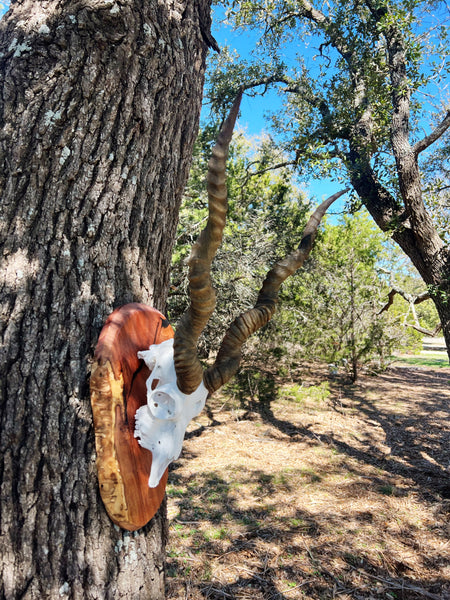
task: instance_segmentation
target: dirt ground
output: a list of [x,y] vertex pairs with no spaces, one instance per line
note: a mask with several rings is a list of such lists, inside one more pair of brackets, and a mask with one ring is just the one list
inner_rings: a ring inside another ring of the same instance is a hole
[[450,599],[450,369],[394,368],[376,377],[364,376],[353,386],[317,367],[302,368],[281,378],[264,369],[244,375],[225,392],[209,399],[209,408],[190,426],[182,456],[171,469],[168,487],[168,508],[170,523],[167,572],[167,599],[232,599],[273,600],[310,599]]

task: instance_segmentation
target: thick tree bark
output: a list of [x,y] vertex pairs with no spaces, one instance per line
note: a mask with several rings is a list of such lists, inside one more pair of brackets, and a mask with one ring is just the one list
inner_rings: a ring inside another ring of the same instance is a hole
[[[348,164],[351,181],[356,191],[380,229],[391,232],[393,239],[411,260],[427,286],[430,296],[434,303],[438,312],[450,360],[450,248],[444,244],[432,227],[428,215],[423,219],[419,219],[419,210],[415,213],[413,218],[409,218],[409,211],[394,198],[378,181],[370,165],[358,148],[352,146],[349,156]],[[415,202],[421,202],[421,193],[419,192]],[[418,189],[415,182],[413,188]]]
[[204,74],[210,0],[137,0],[88,2],[50,0],[45,3],[27,0],[16,2],[0,23],[0,125],[1,259],[0,294],[1,305],[0,472],[0,597],[8,599],[27,598],[164,598],[164,543],[166,532],[164,508],[145,528],[132,534],[115,528],[107,517],[98,492],[94,451],[94,439],[88,389],[89,359],[105,317],[117,306],[132,301],[144,302],[164,311],[171,253],[181,195],[186,180],[198,123]]
[[[422,143],[413,147],[410,142],[410,92],[407,71],[407,53],[404,41],[396,27],[388,27],[386,34],[389,68],[392,87],[392,101],[393,109],[391,127],[391,141],[393,153],[396,162],[400,192],[405,206],[405,218],[404,227],[412,232],[414,240],[414,249],[408,244],[400,245],[409,256],[414,251],[422,257],[418,265],[413,261],[421,276],[428,285],[430,295],[434,302],[441,321],[448,354],[450,360],[450,249],[439,236],[434,224],[425,207],[422,195],[422,185],[418,159],[419,152],[427,146]],[[420,268],[423,262],[425,268]]]

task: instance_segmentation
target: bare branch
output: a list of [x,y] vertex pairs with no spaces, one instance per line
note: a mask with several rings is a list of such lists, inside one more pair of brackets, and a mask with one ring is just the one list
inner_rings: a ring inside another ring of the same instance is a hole
[[307,18],[322,27],[330,25],[330,20],[320,11],[315,8],[311,3],[306,0],[302,0],[298,3],[302,9],[298,14],[299,15]]
[[389,293],[388,296],[388,300],[387,302],[382,308],[379,312],[378,314],[382,314],[384,312],[388,310],[393,303],[395,296],[397,293],[397,291],[392,289]]
[[297,2],[298,10],[296,11],[287,13],[277,20],[275,24],[282,23],[292,18],[305,18],[315,23],[315,24],[329,35],[330,42],[343,57],[348,60],[351,54],[348,47],[338,29],[331,27],[333,23],[326,15],[316,8],[307,0],[300,0]]
[[405,323],[405,325],[411,327],[417,331],[429,337],[434,337],[441,331],[442,327],[441,323],[440,325],[440,322],[434,330],[430,330],[426,329],[415,323],[414,324],[410,323]]
[[[393,286],[389,293],[387,302],[379,312],[378,314],[381,314],[389,309],[393,302],[396,295],[398,294],[408,302],[409,306],[408,310],[404,318],[403,325],[410,327],[425,335],[432,337],[436,336],[443,326],[439,323],[434,330],[429,330],[421,326],[419,322],[415,308],[415,305],[419,304],[431,298],[428,291],[424,291],[416,295],[410,294]],[[409,311],[413,315],[414,324],[407,321]]]
[[426,149],[442,136],[445,132],[450,126],[450,109],[444,118],[438,126],[436,127],[432,133],[417,142],[413,147],[413,151],[417,157],[418,154]]
[[280,83],[285,84],[291,86],[294,82],[289,78],[279,74],[271,76],[265,77],[244,84],[241,89],[244,91],[248,91],[249,90],[263,85],[267,87],[268,86],[275,83]]
[[393,303],[395,296],[398,294],[408,302],[411,307],[429,299],[430,295],[428,291],[424,291],[416,295],[410,294],[399,288],[393,286],[389,293],[387,302],[379,312],[378,315],[388,310]]
[[245,178],[240,182],[240,187],[243,188],[248,182],[251,178],[257,176],[262,175],[268,172],[287,167],[292,166],[297,166],[297,160],[289,160],[291,161],[286,161],[272,165],[262,169],[257,170],[252,172],[249,167],[259,164],[257,160],[247,166]]

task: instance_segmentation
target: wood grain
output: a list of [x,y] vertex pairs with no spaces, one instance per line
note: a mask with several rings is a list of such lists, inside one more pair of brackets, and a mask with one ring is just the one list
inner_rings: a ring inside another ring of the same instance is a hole
[[97,467],[101,496],[107,511],[113,522],[125,529],[132,531],[144,526],[157,511],[163,499],[167,480],[167,469],[157,488],[148,488],[148,481],[152,460],[151,452],[141,447],[134,436],[136,410],[146,403],[146,381],[150,373],[144,362],[137,358],[137,352],[173,337],[173,329],[163,315],[156,310],[143,304],[132,303],[115,310],[108,318],[99,337],[90,381],[92,406],[94,421],[97,457]]

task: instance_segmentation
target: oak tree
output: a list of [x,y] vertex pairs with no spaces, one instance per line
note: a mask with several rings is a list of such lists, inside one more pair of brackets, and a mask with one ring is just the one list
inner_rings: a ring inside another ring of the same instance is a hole
[[254,91],[276,85],[284,99],[284,107],[273,114],[273,122],[284,154],[280,164],[294,166],[301,175],[340,177],[351,183],[357,199],[364,204],[380,229],[387,232],[411,260],[425,283],[438,312],[450,356],[450,249],[447,232],[439,228],[448,223],[448,203],[442,198],[448,183],[444,182],[446,153],[437,151],[430,163],[430,152],[444,142],[450,123],[446,85],[448,73],[448,7],[446,2],[417,0],[338,0],[324,3],[305,0],[228,1],[229,19],[239,28],[255,30],[261,37],[253,55],[246,62],[231,54],[223,55],[219,67],[211,75],[211,88],[215,103],[220,104],[234,86]]
[[164,544],[167,533],[164,506],[146,528],[132,534],[120,530],[109,521],[99,497],[95,465],[94,438],[88,388],[89,361],[104,319],[117,306],[136,300],[164,310],[168,290],[170,262],[180,200],[188,173],[199,118],[207,47],[215,44],[210,34],[210,0],[90,1],[68,0],[17,0],[0,22],[0,195],[1,199],[0,268],[1,334],[0,447],[0,596],[5,599],[28,598],[164,598]]

